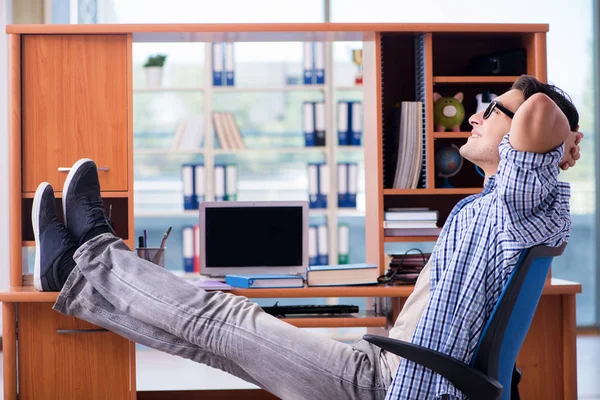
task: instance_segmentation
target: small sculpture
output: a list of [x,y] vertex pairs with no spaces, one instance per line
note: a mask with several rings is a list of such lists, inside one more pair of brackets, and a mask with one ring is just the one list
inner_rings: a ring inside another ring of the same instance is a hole
[[460,128],[465,116],[465,111],[462,103],[463,99],[463,93],[461,92],[456,93],[453,97],[443,97],[437,92],[433,94],[434,100],[434,119],[435,131],[439,132],[443,132],[449,129],[455,132],[460,132]]

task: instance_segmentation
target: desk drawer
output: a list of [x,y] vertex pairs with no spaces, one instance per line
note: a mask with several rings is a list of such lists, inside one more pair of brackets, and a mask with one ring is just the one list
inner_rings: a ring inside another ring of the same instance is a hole
[[53,399],[124,400],[130,398],[129,341],[125,338],[73,317],[67,317],[53,310],[51,303],[19,303],[18,308],[18,362],[19,400],[40,399]]

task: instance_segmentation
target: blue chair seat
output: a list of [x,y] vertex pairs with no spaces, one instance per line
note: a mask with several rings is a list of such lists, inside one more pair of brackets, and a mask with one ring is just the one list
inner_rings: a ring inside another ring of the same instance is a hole
[[522,373],[516,368],[516,359],[530,326],[542,293],[552,259],[562,254],[567,242],[557,247],[537,246],[524,250],[495,306],[485,326],[470,365],[443,353],[402,341],[374,335],[365,335],[363,339],[383,349],[428,368],[447,379],[468,398],[472,400],[518,400],[518,391],[517,386]]

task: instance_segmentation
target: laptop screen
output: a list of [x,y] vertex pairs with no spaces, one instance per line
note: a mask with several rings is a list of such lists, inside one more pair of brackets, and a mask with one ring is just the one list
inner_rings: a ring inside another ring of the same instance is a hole
[[204,242],[206,254],[206,268],[233,267],[290,267],[303,265],[303,235],[304,221],[303,208],[299,206],[258,206],[248,207],[241,206],[237,207],[207,207],[205,213],[205,235]]

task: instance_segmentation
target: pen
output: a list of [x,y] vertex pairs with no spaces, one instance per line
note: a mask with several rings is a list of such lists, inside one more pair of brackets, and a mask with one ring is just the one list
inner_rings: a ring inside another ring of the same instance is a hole
[[148,242],[147,241],[147,230],[144,229],[143,232],[144,242],[144,246],[142,247],[147,247]]
[[161,242],[160,247],[163,248],[168,237],[169,236],[172,229],[172,227],[169,227],[166,233],[165,233]]
[[138,247],[140,248],[144,248],[144,238],[143,236],[139,236],[138,239]]

